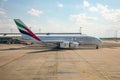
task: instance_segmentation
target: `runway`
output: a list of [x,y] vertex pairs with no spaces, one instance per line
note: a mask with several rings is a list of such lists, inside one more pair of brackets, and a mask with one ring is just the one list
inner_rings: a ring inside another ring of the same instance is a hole
[[[102,48],[98,49],[89,48],[85,49],[84,48],[78,49],[50,49],[44,48],[37,46],[27,46],[19,44],[15,45],[10,45],[0,44],[0,80],[120,80],[120,46],[114,46],[112,47],[108,46],[108,45]],[[120,44],[119,42],[115,44]]]

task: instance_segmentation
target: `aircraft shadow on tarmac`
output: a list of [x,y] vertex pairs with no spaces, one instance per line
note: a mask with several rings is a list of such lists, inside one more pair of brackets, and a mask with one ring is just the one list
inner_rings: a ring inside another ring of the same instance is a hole
[[[25,47],[19,47],[19,48],[7,48],[7,49],[0,49],[0,51],[8,51],[8,50],[40,50],[40,51],[37,51],[35,53],[38,53],[38,52],[49,52],[49,51],[65,51],[65,50],[94,50],[94,49],[96,50],[95,48],[91,48],[90,46],[89,48],[50,48],[50,47],[40,47],[40,46],[25,46]],[[33,53],[34,53],[34,52]]]
[[[43,47],[39,46],[23,46],[25,47],[14,48],[0,49],[0,51],[4,51],[13,50],[36,50],[38,51],[29,52],[29,54],[36,53],[40,53],[54,51],[59,51],[72,50],[97,50],[93,47],[87,47],[73,48],[51,48],[45,47],[41,46]],[[120,44],[115,45],[117,44],[113,45],[115,44],[104,44],[104,46],[103,44],[101,48],[106,48],[117,49],[115,48],[120,47]],[[98,50],[99,50],[99,49],[98,48]]]
[[22,48],[9,48],[7,49],[0,49],[0,51],[4,51],[13,50],[20,50]]
[[13,48],[1,49],[0,50],[1,51],[14,50],[29,50],[34,49],[35,50],[46,49],[45,47],[40,47],[36,46],[38,47],[34,46],[36,47],[32,46],[33,47],[29,46],[23,46],[25,47]]
[[28,54],[40,53],[49,52],[53,52],[56,51],[54,52],[59,51],[60,52],[61,51],[74,50],[97,50],[94,48],[53,48],[49,49],[42,50],[30,52]]

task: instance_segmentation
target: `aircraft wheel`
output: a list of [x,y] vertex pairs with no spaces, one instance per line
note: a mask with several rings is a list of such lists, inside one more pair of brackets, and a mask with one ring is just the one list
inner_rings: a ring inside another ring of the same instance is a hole
[[99,47],[100,46],[96,45],[96,49],[99,49]]

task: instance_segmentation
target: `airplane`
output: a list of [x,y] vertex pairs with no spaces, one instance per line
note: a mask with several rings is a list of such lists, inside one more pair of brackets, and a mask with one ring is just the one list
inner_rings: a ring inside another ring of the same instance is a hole
[[25,39],[29,40],[36,43],[41,43],[45,45],[51,47],[49,46],[53,46],[57,48],[77,48],[81,46],[82,45],[95,45],[95,48],[98,49],[99,49],[100,44],[101,46],[102,41],[98,38],[90,36],[82,35],[50,35],[40,36],[36,36],[36,34],[31,31],[20,19],[14,19],[14,21],[17,26],[19,31],[22,35],[22,38]]

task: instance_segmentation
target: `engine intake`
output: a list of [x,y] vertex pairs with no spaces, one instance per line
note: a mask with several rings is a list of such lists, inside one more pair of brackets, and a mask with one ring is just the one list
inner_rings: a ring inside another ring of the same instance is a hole
[[63,42],[60,43],[60,48],[69,48],[69,42],[67,41]]
[[72,48],[76,48],[80,45],[79,44],[78,42],[74,42],[70,43],[69,47]]

